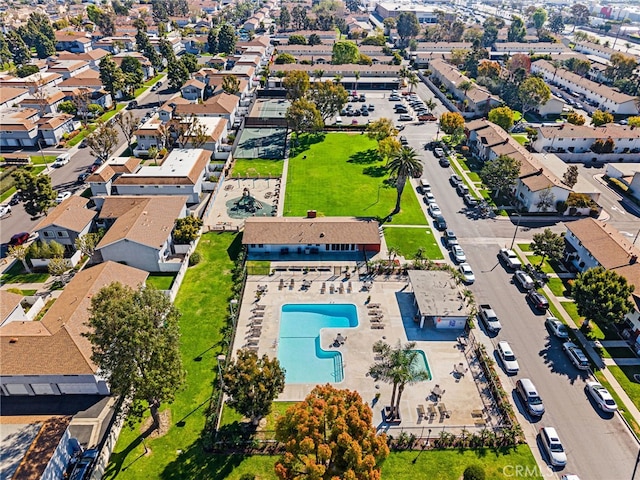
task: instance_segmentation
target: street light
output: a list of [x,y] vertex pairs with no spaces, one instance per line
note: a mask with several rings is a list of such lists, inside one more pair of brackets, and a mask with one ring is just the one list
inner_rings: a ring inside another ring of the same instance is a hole
[[37,141],[42,158],[43,162],[45,165],[47,172],[49,172],[50,171],[48,162],[45,160],[45,156],[41,145],[41,139],[39,138],[38,137]]
[[515,216],[516,214],[518,219],[517,222],[516,227],[514,233],[511,244],[510,249],[514,249],[513,248],[518,230],[522,216],[520,214],[516,213],[514,213]]
[[437,142],[439,138],[440,127],[440,123],[439,121],[435,124],[437,125],[436,142]]
[[226,356],[222,354],[217,356],[218,370],[218,374],[220,382],[220,385],[221,391],[224,387],[224,383],[223,379],[222,368],[226,361]]

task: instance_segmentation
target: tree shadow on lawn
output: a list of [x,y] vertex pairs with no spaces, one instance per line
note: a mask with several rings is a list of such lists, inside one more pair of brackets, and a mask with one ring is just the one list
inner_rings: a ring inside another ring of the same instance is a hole
[[[126,471],[131,466],[144,456],[146,455],[146,446],[143,453],[125,463],[129,454],[135,450],[153,431],[154,429],[153,425],[136,437],[122,452],[115,452],[111,455],[109,463],[103,475],[104,478],[116,478],[121,471]],[[139,428],[137,425],[133,428]]]
[[381,159],[376,149],[368,149],[368,150],[357,152],[350,156],[346,163],[365,164],[369,164],[379,162]]
[[371,177],[377,178],[382,177],[388,174],[388,168],[382,165],[377,165],[379,166],[372,166],[364,168],[362,173]]
[[303,134],[299,136],[296,134],[292,134],[291,143],[291,150],[290,157],[294,157],[298,155],[311,148],[311,146],[317,143],[321,143],[325,137],[325,133],[316,133],[314,134],[311,133],[307,134]]

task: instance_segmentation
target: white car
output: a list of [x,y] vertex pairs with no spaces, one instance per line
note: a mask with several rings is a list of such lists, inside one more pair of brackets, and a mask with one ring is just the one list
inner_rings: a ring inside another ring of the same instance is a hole
[[66,156],[61,156],[57,158],[56,159],[51,165],[54,168],[59,168],[69,163],[69,158]]
[[459,266],[459,270],[463,277],[465,283],[469,284],[474,283],[475,280],[475,276],[471,268],[471,266],[467,263],[461,263]]
[[569,333],[566,325],[555,317],[551,316],[546,318],[545,323],[551,332],[558,338],[565,339],[569,337]]
[[519,370],[519,365],[517,360],[508,342],[504,341],[499,341],[496,349],[497,353],[502,362],[504,369],[507,374],[517,374]]
[[59,192],[56,198],[56,203],[61,203],[65,200],[71,197],[72,193],[68,191],[64,192]]
[[516,270],[514,274],[514,279],[522,288],[526,290],[530,290],[534,288],[535,284],[532,278],[528,274],[521,270]]
[[451,249],[451,252],[456,263],[462,263],[466,262],[466,256],[462,248],[458,245],[453,245]]
[[431,203],[428,208],[431,216],[434,217],[441,215],[442,215],[441,209],[440,208],[437,203]]
[[12,210],[10,205],[6,204],[7,205],[0,205],[0,217],[2,217],[10,215]]
[[548,456],[552,466],[557,467],[564,467],[567,462],[567,457],[563,446],[554,427],[545,427],[540,429],[540,438],[542,445]]
[[585,390],[590,395],[601,410],[605,412],[612,413],[616,411],[618,407],[615,401],[607,389],[599,383],[594,381],[586,382]]
[[517,255],[513,250],[505,248],[501,248],[499,252],[500,257],[501,257],[509,269],[510,268],[516,270],[521,270],[522,265]]
[[424,198],[428,205],[435,203],[436,203],[435,197],[432,192],[427,192],[426,194],[425,192]]

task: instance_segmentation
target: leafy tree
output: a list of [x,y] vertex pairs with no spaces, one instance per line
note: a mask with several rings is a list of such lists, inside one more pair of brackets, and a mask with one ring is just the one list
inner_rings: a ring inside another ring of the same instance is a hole
[[284,78],[283,85],[287,92],[287,98],[291,100],[296,100],[304,97],[309,89],[310,83],[309,75],[304,71],[289,71]]
[[600,110],[596,110],[591,114],[592,124],[596,127],[601,126],[613,122],[614,118],[612,114],[608,112],[605,112]]
[[221,87],[225,93],[231,94],[233,95],[237,94],[240,90],[240,82],[238,78],[232,74],[224,75]]
[[585,117],[582,115],[574,111],[571,111],[567,116],[567,122],[572,124],[575,125],[584,125],[586,121]]
[[322,44],[322,41],[319,35],[314,33],[309,36],[307,44],[311,46],[318,45]]
[[542,29],[543,25],[546,23],[548,16],[547,11],[543,8],[540,7],[535,10],[531,16],[531,21],[536,29],[538,30]]
[[5,35],[0,31],[0,65],[8,63],[12,60],[12,54],[9,48]]
[[218,33],[218,46],[219,52],[228,54],[232,54],[235,52],[235,48],[237,40],[237,36],[234,28],[232,25],[225,23],[220,29]]
[[76,249],[82,253],[82,255],[86,256],[90,258],[93,254],[97,245],[101,239],[101,235],[98,233],[87,233],[76,238],[74,245]]
[[279,24],[282,29],[286,30],[288,27],[291,21],[291,15],[287,7],[288,6],[282,6],[279,17]]
[[8,48],[12,56],[14,64],[19,65],[23,65],[29,63],[31,56],[30,50],[20,35],[14,30],[10,30],[6,35],[6,40]]
[[589,8],[582,4],[575,4],[571,6],[572,20],[574,24],[578,26],[587,24],[589,22],[589,18],[590,12]]
[[561,34],[564,30],[565,26],[563,17],[561,13],[557,13],[552,15],[549,21],[549,30],[556,34]]
[[606,270],[602,267],[597,267],[578,274],[572,286],[572,296],[575,301],[579,315],[585,317],[585,324],[592,320],[601,325],[607,325],[622,322],[625,315],[633,310],[634,304],[628,299],[635,288],[634,285],[628,283],[626,278],[613,270]]
[[58,107],[58,111],[75,116],[76,115],[78,111],[77,107],[73,101],[69,100],[68,101],[64,101],[59,103]]
[[418,154],[413,148],[403,147],[398,153],[393,156],[387,167],[391,175],[396,177],[396,185],[397,195],[396,204],[394,209],[392,215],[399,213],[401,209],[401,198],[406,182],[409,177],[420,177],[423,172],[423,165],[418,158]]
[[523,42],[526,35],[526,29],[523,21],[521,17],[514,15],[511,22],[507,35],[507,40],[510,42]]
[[163,59],[151,43],[148,36],[146,23],[142,18],[138,18],[133,23],[137,30],[135,37],[138,50],[144,54],[156,70],[160,70],[164,68]]
[[178,60],[174,60],[169,62],[167,66],[167,73],[168,83],[170,87],[175,90],[179,89],[188,81],[190,76],[187,68],[182,61]]
[[298,136],[303,132],[318,132],[323,128],[324,124],[322,117],[320,113],[313,102],[304,98],[298,98],[291,103],[286,112],[286,118],[289,126]]
[[110,55],[106,55],[99,63],[100,77],[102,83],[107,91],[115,97],[115,94],[123,89],[125,80],[124,75],[122,71],[115,62]]
[[350,41],[337,41],[332,48],[332,64],[340,65],[343,64],[351,64],[356,63],[359,59],[359,51],[357,46],[354,42]]
[[382,159],[386,160],[387,166],[390,160],[390,159],[395,157],[401,150],[403,146],[398,138],[394,136],[390,136],[385,138],[378,141],[378,146],[377,150]]
[[187,244],[193,241],[198,237],[200,228],[202,227],[203,223],[198,217],[191,215],[178,219],[172,234],[174,241],[178,244]]
[[55,44],[47,37],[41,33],[38,33],[34,39],[34,47],[36,51],[36,55],[41,59],[44,59],[55,54],[56,52],[55,48]]
[[8,257],[13,258],[17,260],[20,260],[26,273],[31,273],[30,267],[27,261],[28,249],[27,245],[9,245],[7,252]]
[[345,3],[345,4],[347,8],[350,12],[357,12],[359,7],[359,3],[358,0],[346,0]]
[[30,45],[34,45],[35,36],[39,34],[48,39],[51,43],[55,43],[55,32],[48,16],[39,12],[32,12],[30,15],[26,25],[28,34],[26,36],[29,40],[25,39]]
[[409,342],[403,345],[398,341],[397,346],[393,347],[385,342],[381,340],[373,344],[373,351],[381,357],[381,360],[376,361],[369,369],[369,375],[375,380],[381,380],[392,385],[392,395],[390,403],[391,411],[390,418],[395,419],[400,418],[399,409],[402,394],[405,387],[412,384],[428,380],[430,375],[427,372],[414,368],[418,360],[418,352],[415,348],[416,342]]
[[501,68],[499,63],[494,61],[486,61],[481,63],[478,67],[478,77],[486,77],[496,79],[498,78],[501,72]]
[[185,381],[179,345],[180,334],[178,324],[180,313],[165,294],[152,288],[140,288],[136,290],[116,282],[101,289],[91,300],[90,316],[88,323],[91,330],[86,335],[92,345],[92,360],[108,378],[112,394],[132,399],[128,407],[130,417],[141,418],[147,405],[156,428],[160,425],[159,408],[162,402],[172,402],[176,392]]
[[358,392],[347,390],[338,390],[329,385],[315,387],[304,400],[291,406],[284,415],[279,418],[276,427],[276,439],[284,444],[286,452],[274,466],[278,479],[289,480],[305,478],[321,480],[335,478],[381,480],[380,466],[389,453],[385,434],[377,435],[372,423],[373,417],[370,407],[364,403]]
[[396,28],[396,19],[392,17],[388,17],[383,20],[383,22],[384,30],[386,35],[390,34],[392,30]]
[[485,480],[486,477],[484,468],[481,465],[476,464],[468,466],[464,471],[463,474],[463,480]]
[[141,62],[135,57],[128,56],[123,58],[120,66],[123,76],[123,88],[126,90],[129,97],[133,97],[136,89],[143,86],[144,78],[144,74]]
[[33,74],[38,73],[40,69],[35,65],[27,64],[29,65],[24,65],[16,69],[16,74],[19,78],[23,78]]
[[212,28],[208,31],[207,42],[207,52],[211,54],[218,54],[218,33],[216,29]]
[[487,161],[479,173],[480,177],[486,186],[499,194],[507,191],[514,187],[519,176],[521,163],[520,161],[506,155],[501,155],[493,160]]
[[186,53],[182,55],[180,60],[184,65],[187,69],[189,73],[193,73],[199,70],[198,59],[196,55],[190,53]]
[[262,418],[269,414],[274,399],[284,390],[285,382],[285,374],[277,358],[271,359],[265,354],[260,359],[255,352],[244,350],[238,350],[235,361],[230,362],[223,375],[223,390],[229,397],[227,404],[243,415],[250,418],[253,424],[257,425]]
[[366,128],[367,135],[370,139],[378,141],[378,142],[389,137],[397,136],[398,131],[395,127],[392,120],[384,117],[369,123]]
[[489,112],[488,117],[489,121],[498,125],[504,129],[505,131],[509,132],[513,126],[514,122],[513,117],[513,112],[508,106],[494,108]]
[[91,154],[95,156],[103,162],[103,163],[109,160],[118,145],[118,134],[114,127],[109,124],[100,123],[93,133],[86,138],[87,146],[90,148]]
[[307,39],[303,35],[295,34],[294,34],[289,36],[288,44],[291,45],[307,45]]
[[133,137],[138,128],[140,122],[140,118],[134,115],[132,111],[128,111],[119,113],[114,117],[114,121],[121,131],[125,137],[127,144],[129,150],[131,151]]
[[329,80],[322,82],[314,82],[308,91],[307,96],[315,105],[324,121],[340,112],[342,108],[346,105],[348,98],[348,94],[344,87],[340,84],[336,84]]
[[590,148],[594,153],[602,154],[607,153],[612,153],[615,147],[615,143],[611,137],[606,138],[608,139],[598,139],[594,142]]
[[529,246],[535,255],[541,256],[541,260],[539,265],[542,265],[547,258],[554,262],[561,259],[564,253],[564,236],[554,233],[551,229],[547,228],[541,233],[533,234],[533,239]]
[[296,60],[294,56],[288,53],[282,53],[277,55],[275,60],[274,63],[278,65],[285,64],[292,64],[296,63]]
[[12,174],[15,181],[15,187],[23,199],[25,211],[30,215],[34,217],[47,212],[48,209],[53,206],[56,197],[56,193],[53,189],[50,176],[46,175],[36,175],[31,172],[23,170],[18,170]]
[[483,30],[482,45],[485,47],[489,47],[493,45],[496,41],[500,30],[504,25],[504,21],[496,17],[489,17],[484,20],[483,26]]
[[48,270],[49,274],[55,277],[58,277],[58,281],[63,283],[63,277],[66,272],[71,268],[69,264],[66,259],[57,257],[51,259],[48,264]]
[[585,76],[589,72],[591,68],[591,64],[589,60],[584,60],[577,58],[572,58],[565,60],[564,64],[567,69],[578,75]]
[[637,127],[635,128],[640,127],[640,116],[635,116],[627,118],[628,124],[630,126]]
[[540,77],[531,76],[523,81],[518,89],[518,97],[520,101],[522,109],[522,116],[524,117],[526,113],[547,103],[551,97],[551,92],[547,84]]
[[612,54],[609,60],[610,63],[605,70],[605,75],[614,81],[625,78],[632,77],[635,70],[638,66],[637,60],[632,56],[623,54],[618,52]]
[[464,127],[464,119],[460,113],[454,112],[446,112],[441,115],[439,122],[440,124],[440,129],[444,132],[449,135],[459,135],[463,131]]
[[293,7],[291,13],[293,25],[296,30],[302,30],[307,22],[307,15],[306,8],[298,5],[298,6]]
[[566,185],[571,188],[577,183],[579,174],[577,165],[569,165],[563,176],[562,182]]
[[398,35],[401,41],[401,46],[406,47],[408,44],[408,40],[417,36],[420,31],[420,26],[416,14],[413,12],[402,12],[396,19],[396,26]]

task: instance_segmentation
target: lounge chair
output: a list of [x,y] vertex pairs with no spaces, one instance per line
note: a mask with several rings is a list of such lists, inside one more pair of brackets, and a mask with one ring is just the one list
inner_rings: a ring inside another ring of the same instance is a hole
[[371,327],[371,329],[383,329],[385,328],[384,325],[380,324],[372,324]]
[[254,310],[263,310],[267,307],[264,305],[255,305]]
[[419,419],[421,419],[425,417],[425,410],[424,405],[420,404],[419,404],[417,408],[418,415]]
[[378,308],[380,307],[380,304],[378,303],[371,303],[367,305],[368,310],[369,309]]

